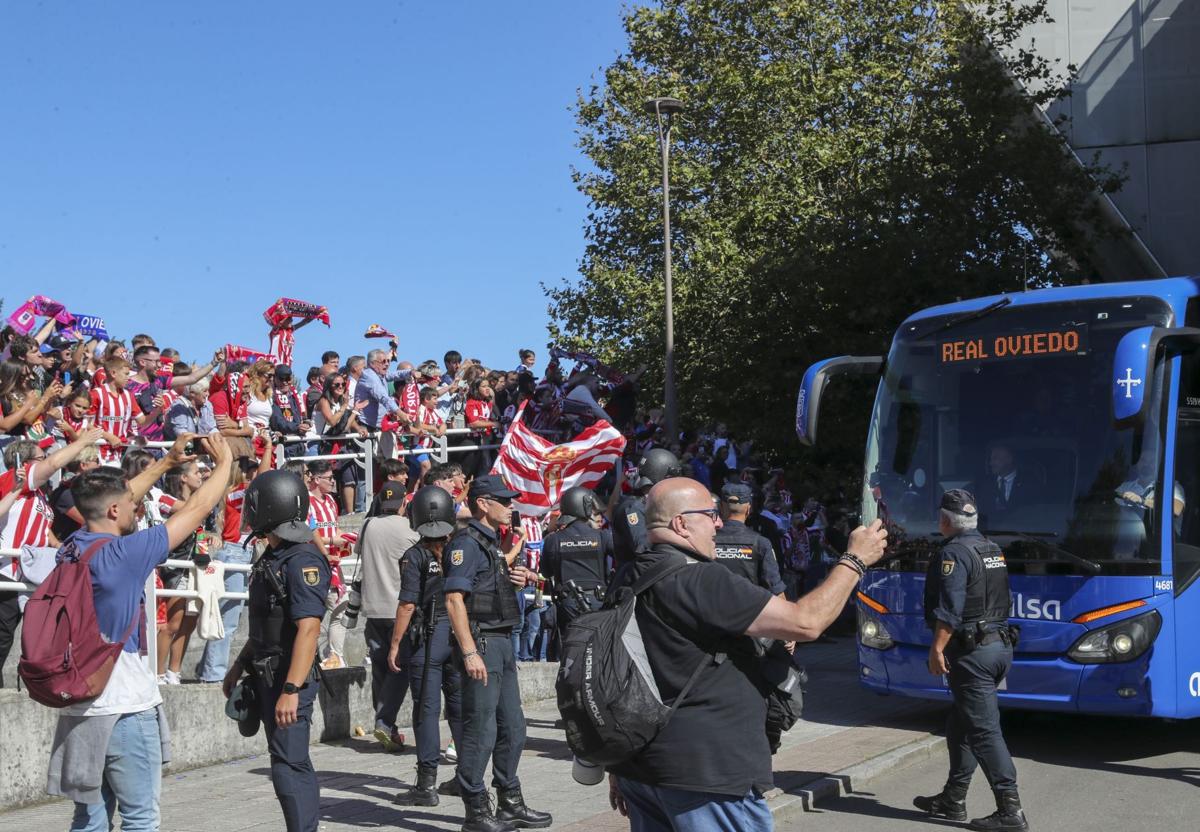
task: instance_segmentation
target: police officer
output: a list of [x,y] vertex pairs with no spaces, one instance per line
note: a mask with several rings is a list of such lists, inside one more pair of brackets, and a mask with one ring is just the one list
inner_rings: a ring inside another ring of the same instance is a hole
[[245,671],[254,678],[262,723],[266,732],[273,785],[283,812],[288,832],[316,832],[319,825],[319,784],[309,754],[309,740],[314,702],[317,698],[319,681],[315,664],[317,640],[331,578],[331,567],[312,541],[312,531],[306,523],[310,498],[302,479],[291,471],[275,470],[258,475],[244,494],[243,523],[257,536],[265,539],[269,545],[252,569],[249,588],[249,638],[224,680],[223,687],[227,698]]
[[716,561],[735,573],[768,590],[774,595],[781,595],[786,587],[781,576],[773,547],[767,538],[749,528],[746,524],[751,508],[754,493],[749,485],[741,482],[728,482],[721,488],[720,505],[723,524],[716,534]]
[[975,498],[966,490],[954,489],[943,493],[938,528],[947,542],[941,554],[930,561],[924,596],[925,617],[934,634],[928,657],[928,668],[934,676],[948,675],[953,704],[947,723],[947,743],[951,770],[941,794],[914,798],[914,806],[935,817],[961,821],[967,818],[965,799],[975,766],[980,764],[996,798],[997,812],[969,823],[971,830],[1028,830],[1018,794],[1015,767],[1001,732],[997,688],[1011,667],[1017,632],[1009,627],[1010,593],[1006,561],[1000,548],[977,531],[978,515]]
[[666,449],[655,448],[647,451],[638,462],[637,477],[632,484],[632,494],[622,499],[615,508],[611,520],[616,559],[619,564],[631,563],[639,554],[650,550],[647,536],[645,517],[645,498],[652,486],[664,479],[681,475],[680,463],[673,453]]
[[416,786],[398,796],[397,801],[408,805],[436,806],[439,802],[436,780],[440,751],[439,721],[443,692],[445,696],[447,717],[456,747],[462,747],[462,691],[461,674],[452,652],[450,625],[446,613],[443,586],[442,559],[448,538],[455,531],[455,510],[452,495],[438,486],[425,486],[415,493],[409,507],[409,516],[421,540],[404,554],[401,563],[401,590],[387,663],[394,672],[399,672],[403,663],[411,685],[418,765]]
[[603,517],[603,508],[595,494],[587,488],[578,486],[565,490],[560,499],[560,514],[565,525],[545,538],[542,553],[542,573],[550,580],[557,611],[556,626],[561,635],[568,624],[583,613],[600,608],[609,574],[609,559],[614,553],[612,533],[598,528]]
[[[522,543],[519,529],[512,529],[512,546],[502,552],[498,528],[511,522],[511,503],[518,493],[508,489],[498,475],[476,476],[468,492],[468,503],[473,519],[447,543],[448,558],[443,560],[445,603],[466,677],[463,681],[463,726],[456,777],[467,812],[462,832],[504,832],[516,828],[547,828],[552,822],[551,815],[526,807],[516,772],[525,741],[525,719],[521,705],[511,632],[521,619],[515,591],[537,577],[523,566],[510,566],[520,552]],[[498,808],[494,815],[483,777],[489,758],[493,766],[492,784],[497,788]]]

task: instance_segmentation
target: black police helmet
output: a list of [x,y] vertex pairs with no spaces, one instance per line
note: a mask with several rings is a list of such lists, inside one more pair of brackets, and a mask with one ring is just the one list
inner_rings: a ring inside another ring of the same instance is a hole
[[423,537],[432,538],[447,537],[455,531],[455,508],[453,498],[449,493],[440,487],[431,485],[420,488],[414,495],[409,507],[409,514],[414,530]]
[[562,493],[560,500],[560,511],[563,516],[587,521],[591,519],[593,515],[601,513],[602,509],[596,495],[589,488],[577,486],[568,489]]
[[667,449],[659,448],[653,448],[646,452],[641,458],[638,465],[638,479],[634,485],[636,490],[645,490],[663,480],[671,477],[680,476],[681,470],[679,461],[675,455]]
[[308,492],[302,480],[297,474],[283,470],[271,470],[258,475],[246,490],[243,507],[243,522],[258,537],[272,533],[289,542],[302,543],[311,541],[313,534],[307,523],[310,500]]

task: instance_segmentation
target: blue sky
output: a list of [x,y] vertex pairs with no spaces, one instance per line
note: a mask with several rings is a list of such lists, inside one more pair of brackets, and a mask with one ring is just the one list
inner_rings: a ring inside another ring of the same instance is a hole
[[298,334],[295,365],[301,373],[328,347],[347,355],[377,345],[360,337],[371,322],[400,333],[402,358],[438,358],[451,345],[494,366],[516,366],[519,346],[545,352],[547,305],[539,284],[574,276],[584,245],[585,201],[571,183],[570,165],[585,163],[576,147],[572,103],[624,47],[620,3],[610,0],[492,2],[131,2],[115,3],[0,3],[0,292],[8,312],[35,292],[64,302],[72,312],[102,315],[114,337],[144,330],[193,359],[228,341],[264,350],[268,340],[261,312],[280,295],[329,305],[333,330],[315,323]]

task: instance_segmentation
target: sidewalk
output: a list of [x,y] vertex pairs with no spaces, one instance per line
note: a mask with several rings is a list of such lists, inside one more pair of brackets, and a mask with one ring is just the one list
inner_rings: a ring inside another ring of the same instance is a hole
[[[913,750],[926,755],[935,742],[928,733],[941,722],[941,706],[914,700],[880,697],[862,690],[857,683],[853,639],[846,637],[833,642],[800,647],[810,678],[804,720],[789,733],[774,760],[776,790],[768,796],[781,828],[792,825],[796,813],[804,810],[806,799],[796,795],[806,787],[820,798],[851,774],[870,777],[872,760],[890,770],[909,761]],[[313,760],[322,780],[322,829],[331,832],[360,828],[438,830],[457,830],[462,821],[462,801],[446,797],[436,808],[413,808],[394,805],[391,799],[414,779],[415,757],[411,748],[394,755],[385,754],[373,740],[358,739],[313,747]],[[207,832],[212,829],[277,832],[283,824],[269,777],[269,763],[266,754],[163,777],[163,832]],[[628,822],[609,809],[606,786],[582,787],[570,777],[571,756],[561,733],[553,728],[557,713],[551,701],[526,711],[530,729],[520,772],[526,797],[531,806],[554,813],[556,830],[626,830]],[[0,831],[66,827],[70,816],[70,805],[60,801],[0,814]],[[452,767],[441,767],[439,782],[451,776]]]

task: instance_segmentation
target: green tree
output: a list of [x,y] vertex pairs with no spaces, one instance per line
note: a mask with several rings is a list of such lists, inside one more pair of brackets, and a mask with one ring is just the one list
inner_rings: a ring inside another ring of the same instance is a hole
[[[686,104],[674,127],[671,171],[678,381],[681,421],[686,425],[717,418],[787,459],[800,451],[792,430],[795,393],[806,364],[825,355],[885,350],[892,331],[909,313],[935,303],[1038,284],[1075,281],[1089,274],[1087,229],[1098,227],[1090,194],[1119,187],[1118,178],[1103,170],[1084,171],[1068,159],[1062,138],[1031,118],[1034,109],[1062,92],[1067,79],[1049,62],[1013,46],[1024,28],[1044,15],[1043,5],[997,0],[968,10],[957,2],[869,0],[664,0],[658,7],[630,9],[624,21],[629,47],[577,101],[580,146],[591,164],[573,175],[590,204],[580,278],[548,288],[554,339],[592,349],[617,365],[652,364],[644,388],[651,401],[662,388],[663,315],[660,162],[654,125],[641,107],[647,98],[671,94]],[[825,418],[824,428],[844,435],[860,453],[867,405],[857,405],[854,418]]]

